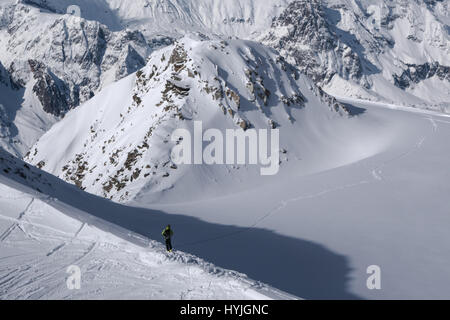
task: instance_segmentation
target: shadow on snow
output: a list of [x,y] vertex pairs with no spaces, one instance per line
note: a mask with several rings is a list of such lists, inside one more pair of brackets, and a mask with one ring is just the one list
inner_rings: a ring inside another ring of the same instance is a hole
[[[163,242],[161,232],[165,225],[171,224],[175,234],[173,243],[175,248],[194,254],[218,266],[247,274],[251,278],[265,283],[284,291],[306,299],[359,299],[359,297],[349,292],[347,286],[351,269],[347,258],[313,242],[281,235],[265,229],[222,225],[206,222],[196,218],[178,214],[168,214],[163,211],[125,206],[82,191],[34,167],[30,169],[50,181],[53,187],[43,186],[39,181],[34,186],[22,176],[8,175],[0,172],[4,176],[28,187],[41,188],[41,192],[53,198],[48,203],[59,210],[75,218],[133,242],[132,236],[126,231],[131,231],[145,237]],[[125,229],[121,233],[119,228],[108,228],[108,224],[95,218],[101,219]],[[23,161],[14,158],[18,166],[24,166]],[[71,210],[67,205],[82,211]],[[89,213],[92,217],[86,216],[83,212]]]

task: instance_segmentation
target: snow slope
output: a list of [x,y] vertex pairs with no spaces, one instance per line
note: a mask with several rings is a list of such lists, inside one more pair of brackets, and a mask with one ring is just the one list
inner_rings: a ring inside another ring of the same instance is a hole
[[[142,234],[157,234],[159,230],[154,229],[152,220],[169,221],[177,231],[175,246],[221,266],[241,272],[286,292],[305,298],[382,299],[448,299],[449,257],[448,252],[450,216],[447,198],[450,180],[447,160],[449,156],[448,137],[450,133],[450,118],[430,111],[351,100],[344,100],[357,115],[333,133],[338,136],[342,134],[365,135],[373,138],[365,143],[378,142],[378,149],[371,154],[344,165],[304,175],[302,159],[293,160],[289,175],[276,175],[270,184],[256,184],[250,189],[240,189],[239,181],[222,196],[211,197],[208,193],[197,192],[196,196],[187,200],[179,190],[188,190],[192,180],[178,181],[176,188],[165,191],[157,203],[144,194],[130,204],[143,209],[128,207],[117,213],[114,204],[110,202],[104,218]],[[366,268],[371,265],[378,265],[381,269],[381,290],[368,290]],[[205,189],[217,187],[215,182],[203,176],[197,176],[197,184],[203,184]],[[138,219],[131,213],[152,208],[153,215]],[[321,157],[332,160],[335,153],[326,150]],[[84,210],[91,212],[89,201],[83,201]]]
[[[311,172],[345,164],[370,155],[378,149],[376,142],[367,147],[364,134],[356,138],[350,133],[338,137],[332,132],[348,125],[350,116],[346,108],[321,91],[309,80],[283,61],[273,50],[254,42],[238,40],[205,39],[194,34],[179,40],[176,44],[153,53],[144,69],[110,86],[84,105],[72,111],[41,138],[30,151],[26,160],[59,177],[89,192],[122,202],[128,201],[140,193],[157,198],[167,190],[177,190],[178,181],[183,180],[188,187],[177,193],[189,199],[197,193],[217,195],[251,187],[259,182],[267,183],[271,180],[261,177],[260,165],[176,165],[171,157],[171,152],[177,142],[170,139],[176,128],[186,128],[194,137],[194,121],[201,121],[204,130],[214,128],[224,134],[227,129],[266,129],[276,128],[281,130],[280,145],[282,149],[276,156],[281,158],[283,174],[289,175],[289,159],[306,158],[303,172]],[[332,161],[318,157],[326,150],[336,151]],[[214,188],[207,187],[196,177],[205,177],[216,182]]]
[[[242,274],[217,267],[181,250],[167,255],[163,244],[96,217],[73,205],[89,202],[93,214],[108,216],[108,201],[91,197],[86,198],[74,188],[22,162],[0,149],[0,299],[244,299],[290,299],[294,297],[247,278]],[[78,266],[81,271],[81,290],[69,290],[66,281],[69,276],[68,266]],[[120,207],[123,221],[128,213],[136,218],[143,214]],[[150,229],[163,228],[163,224],[159,224]],[[157,230],[152,236],[158,236]]]
[[[45,216],[47,226],[61,218],[58,228],[69,229],[70,239],[80,237],[87,242],[67,254],[74,260],[88,252],[95,239],[138,253],[142,249],[111,238],[111,233],[130,242],[135,237],[159,238],[161,227],[170,222],[176,231],[175,247],[300,297],[309,298],[424,298],[449,299],[449,203],[448,141],[450,118],[438,112],[448,112],[449,80],[448,1],[349,1],[345,0],[297,1],[286,9],[278,0],[260,8],[254,1],[245,1],[242,7],[234,1],[134,1],[113,0],[89,2],[79,0],[83,14],[98,13],[98,18],[117,34],[127,25],[148,36],[162,32],[180,38],[176,43],[153,53],[143,70],[107,87],[48,131],[32,149],[26,160],[92,194],[58,183],[54,189],[42,184],[53,179],[38,170],[27,180],[26,164],[1,174],[23,180],[51,197],[37,203],[37,208],[50,204],[59,218]],[[186,128],[192,132],[194,120],[202,120],[205,128],[280,128],[280,172],[275,176],[261,177],[258,165],[177,166],[170,162],[170,133],[176,128]],[[25,250],[37,250],[39,256],[57,258],[64,248],[74,248],[67,237],[57,243],[37,233],[16,221],[29,203],[33,212],[35,201],[21,202],[17,199],[4,199],[6,208],[14,208],[13,224],[4,224],[5,244],[17,235]],[[27,87],[13,89],[14,72],[5,66],[0,88],[6,107],[1,108],[3,145],[8,147],[16,131],[14,100],[36,98]],[[11,297],[30,296],[34,287],[27,274],[22,278],[13,272],[21,262],[7,254],[8,265]],[[69,4],[64,1],[25,0],[38,12],[54,19]],[[144,262],[131,255],[118,255],[103,248],[97,252],[100,265],[104,265],[108,254],[132,263],[114,270],[137,269]],[[367,269],[371,265],[380,265],[382,290],[367,290]],[[339,104],[293,68],[294,63],[327,91],[342,97]],[[90,220],[94,228],[82,227],[58,212],[86,221],[86,212],[103,220]],[[235,36],[258,39],[279,50],[288,63],[276,52],[258,43],[225,38]],[[11,185],[4,190],[17,198],[24,196],[21,187]],[[282,298],[287,296],[272,289],[262,289],[264,295]],[[140,273],[131,279],[115,278],[118,283],[138,283]],[[151,261],[165,258],[157,244]],[[22,235],[38,238],[45,246],[35,249],[35,243]],[[228,298],[232,293],[218,281],[221,294]],[[353,98],[388,101],[392,104],[362,101]],[[199,297],[210,297],[203,289],[195,289]],[[185,265],[175,264],[181,274],[188,272]],[[52,260],[42,260],[42,274]],[[95,31],[101,26],[96,21],[88,21]],[[42,297],[53,293],[59,289],[43,290]],[[175,297],[185,297],[184,289],[175,292]],[[271,15],[278,17],[267,31]],[[176,259],[189,260],[190,255],[180,254]],[[377,8],[381,8],[379,26],[377,22]],[[406,108],[410,105],[434,111]],[[18,37],[19,48],[27,47]],[[9,146],[10,150],[20,153],[19,148]],[[102,196],[128,205],[107,201]],[[93,265],[85,261],[85,271]],[[245,281],[237,290],[248,287]],[[84,296],[95,297],[91,290]],[[38,128],[42,134],[49,127]],[[162,17],[152,21],[145,17]],[[44,280],[54,276],[46,273]]]
[[[374,155],[340,167],[302,176],[302,160],[296,163],[297,169],[290,170],[290,176],[281,178],[276,182],[236,194],[216,198],[205,197],[188,201],[180,200],[179,192],[168,193],[157,203],[150,203],[145,196],[136,200],[136,205],[199,218],[206,222],[237,226],[248,231],[213,240],[215,249],[239,244],[244,248],[224,257],[207,246],[192,246],[191,252],[200,253],[216,263],[237,269],[286,291],[307,298],[422,299],[449,299],[449,258],[448,251],[450,218],[448,196],[450,188],[448,162],[450,155],[448,140],[450,132],[450,117],[431,112],[397,106],[346,99],[345,102],[362,109],[360,114],[353,120],[362,124],[363,131],[357,131],[351,124],[347,127],[356,135],[372,130],[385,137],[384,144]],[[371,265],[378,265],[381,269],[381,290],[368,290],[366,268]],[[286,241],[274,238],[269,239],[260,234],[259,229],[266,229],[281,236],[299,240]],[[254,263],[264,264],[264,268],[252,269]],[[280,270],[279,261],[282,261],[282,274],[274,274],[274,270]],[[329,151],[322,157],[334,157]],[[203,179],[204,184],[211,186],[210,181]],[[323,247],[319,248],[309,244],[317,244]]]
[[[163,170],[154,175],[127,179],[118,194],[114,184],[109,197],[146,210],[164,212],[162,220],[170,221],[179,230],[176,246],[224,267],[242,272],[282,290],[304,298],[448,298],[448,228],[450,221],[447,193],[449,189],[448,142],[450,118],[437,112],[342,98],[336,112],[305,77],[282,73],[276,66],[277,57],[264,47],[252,42],[230,41],[225,45],[218,40],[200,40],[187,37],[174,46],[154,53],[142,74],[127,78],[105,90],[89,103],[72,112],[38,142],[33,163],[63,177],[66,170],[86,178],[80,186],[103,197],[102,191],[85,182],[96,177],[91,171],[111,177],[130,159],[127,153],[144,146],[142,138],[153,120],[147,120],[148,113],[167,118],[166,125],[154,130],[155,141],[148,140],[149,153],[120,172],[129,176],[137,169],[156,166],[152,157],[168,154],[164,141],[176,127],[192,128],[193,119],[205,120],[204,127],[235,128],[244,118],[259,128],[268,127],[268,120],[274,119],[280,132],[280,146],[287,151],[280,153],[281,166],[278,175],[261,177],[258,168],[250,165],[228,166],[196,165]],[[302,107],[291,107],[269,101],[266,107],[262,98],[253,104],[245,104],[249,94],[245,86],[245,69],[262,55],[270,64],[258,63],[258,73],[263,75],[263,84],[269,86],[271,79],[281,79],[269,88],[272,97],[295,89],[306,101]],[[223,113],[218,100],[211,96],[216,90],[199,85],[194,70],[202,75],[202,80],[218,78],[213,87],[235,88],[241,97],[241,109],[224,95],[223,105],[234,110],[234,117]],[[376,264],[382,269],[382,290],[368,290],[366,268]],[[120,225],[145,234],[152,218],[124,221],[109,213],[107,219],[120,221]],[[156,105],[161,100],[164,106],[177,105],[167,117]],[[162,99],[168,81],[179,87]],[[127,155],[109,159],[119,147],[126,147]],[[243,59],[237,52],[242,52],[255,58]],[[232,63],[227,65],[222,57],[227,55]],[[190,88],[188,96],[182,96],[183,89]],[[184,70],[174,74],[174,65]],[[287,111],[294,120],[287,122]],[[282,64],[286,70],[291,70],[289,64]],[[116,197],[128,193],[130,198]],[[163,66],[153,67],[156,60]],[[75,160],[74,168],[67,161]],[[84,155],[77,161],[76,154]],[[190,69],[195,78],[188,76]]]

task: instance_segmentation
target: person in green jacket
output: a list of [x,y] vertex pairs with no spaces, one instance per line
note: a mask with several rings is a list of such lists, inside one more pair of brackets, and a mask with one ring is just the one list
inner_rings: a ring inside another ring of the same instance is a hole
[[172,249],[171,238],[173,235],[173,230],[172,230],[170,225],[166,225],[168,226],[162,231],[162,236],[164,237],[166,245],[166,248],[168,252],[172,252]]

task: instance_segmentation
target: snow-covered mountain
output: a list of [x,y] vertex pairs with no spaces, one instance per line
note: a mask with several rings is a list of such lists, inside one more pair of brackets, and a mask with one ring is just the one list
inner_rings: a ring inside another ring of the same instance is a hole
[[[0,0],[0,278],[0,297],[87,298],[101,297],[200,298],[290,298],[272,286],[303,298],[448,298],[449,186],[448,153],[450,84],[449,0],[270,0],[265,2],[249,0]],[[228,129],[263,143],[272,151],[270,131],[279,133],[280,148],[271,158],[251,164],[225,162]],[[92,285],[78,295],[67,293],[59,281],[67,263],[79,261]],[[171,222],[175,230],[175,254],[167,256],[159,243],[161,227]],[[185,144],[192,146],[194,165],[175,163],[172,151]],[[383,290],[367,289],[368,267],[376,265],[381,269]],[[214,141],[216,165],[207,164],[196,149],[207,150]],[[178,137],[173,141],[172,132],[183,128],[193,140]],[[262,170],[274,165],[277,175],[261,175]],[[170,289],[165,291],[159,279],[170,277]],[[159,265],[170,266],[176,275],[172,277]],[[197,134],[213,129],[204,142]],[[111,296],[98,288],[102,286],[112,290]],[[135,271],[127,278],[123,272],[130,269]],[[208,285],[219,293],[212,296]],[[153,268],[151,277],[144,273]]]
[[89,20],[99,21],[107,26],[112,30],[121,30],[125,28],[138,29],[150,38],[161,33],[175,37],[191,32],[200,32],[210,34],[220,34],[226,36],[235,36],[245,39],[256,36],[270,27],[271,19],[283,10],[291,0],[265,0],[264,4],[256,0],[228,0],[224,1],[218,0],[135,0],[131,1],[125,0],[23,0],[22,2],[56,13],[66,13],[68,7],[75,5],[80,8],[81,16]]
[[[152,54],[145,68],[105,89],[84,105],[72,111],[43,136],[27,155],[26,160],[49,172],[77,185],[84,190],[116,200],[127,201],[144,191],[154,193],[174,188],[179,179],[189,180],[190,187],[181,194],[187,195],[191,192],[207,192],[203,183],[195,183],[195,176],[209,176],[211,180],[220,181],[219,193],[228,185],[234,185],[236,180],[248,179],[247,186],[253,186],[261,171],[257,165],[195,166],[185,165],[177,166],[171,157],[171,151],[179,141],[171,141],[171,135],[176,128],[186,128],[194,135],[195,121],[202,121],[203,130],[214,128],[225,134],[226,129],[238,129],[242,131],[249,128],[282,130],[280,159],[282,164],[299,157],[313,158],[321,148],[337,148],[339,143],[328,131],[339,126],[350,115],[346,107],[319,89],[274,51],[257,43],[239,40],[210,40],[203,37],[192,35],[179,40],[173,45]],[[311,145],[311,141],[322,135],[328,136],[324,144]],[[317,161],[314,168],[305,167],[305,171],[327,166],[326,161]],[[347,161],[344,155],[336,161]]]
[[257,40],[275,48],[329,93],[343,96],[383,101],[425,108],[431,108],[447,112],[450,95],[448,88],[450,47],[449,38],[449,1],[400,0],[396,1],[386,0],[369,1],[363,0],[272,0],[263,4],[254,0],[236,1],[204,0],[200,1],[182,0],[151,1],[145,0],[133,1],[132,6],[126,0],[84,1],[28,0],[24,2],[58,13],[64,13],[70,5],[79,5],[83,17],[102,22],[114,30],[122,30],[127,27],[141,32],[148,38],[162,34],[177,38],[189,32],[195,31],[207,34],[218,34],[225,38],[232,37]]
[[[17,132],[11,132],[2,139],[3,146],[19,155],[23,155],[40,136],[69,110],[92,98],[101,88],[145,66],[145,60],[154,47],[167,44],[172,40],[166,38],[156,39],[151,43],[138,31],[125,30],[114,32],[98,22],[86,20],[75,16],[54,14],[20,2],[16,4],[0,3],[0,59],[3,71],[19,89],[14,95],[19,97],[13,101],[3,98],[1,102],[10,110],[16,110],[16,115],[11,119],[2,119],[12,123],[18,128]],[[15,141],[8,145],[7,141]]]
[[[191,32],[200,32],[208,36],[218,35],[224,40],[233,37],[260,41],[278,50],[289,63],[294,64],[324,90],[332,95],[381,101],[448,112],[450,55],[448,1],[386,1],[316,0],[312,1],[276,0],[261,2],[253,0],[200,0],[129,1],[121,0],[3,0],[0,4],[0,61],[18,85],[23,87],[20,103],[1,103],[16,111],[12,122],[18,129],[1,138],[4,147],[22,157],[35,141],[69,110],[86,101],[107,85],[143,67],[148,56],[154,49],[167,45]],[[74,5],[80,8],[80,18],[66,14]]]
[[449,1],[392,1],[298,0],[290,3],[283,13],[275,18],[265,35],[258,37],[262,42],[275,48],[290,62],[295,64],[327,92],[337,96],[386,101],[398,104],[428,108],[446,112],[450,111],[450,72]]

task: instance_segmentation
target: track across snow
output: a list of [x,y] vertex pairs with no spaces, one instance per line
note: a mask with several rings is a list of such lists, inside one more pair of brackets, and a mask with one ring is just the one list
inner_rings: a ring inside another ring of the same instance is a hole
[[[307,175],[295,174],[258,188],[211,199],[198,198],[188,202],[177,202],[176,194],[167,193],[160,203],[133,203],[144,208],[121,205],[82,192],[67,184],[57,184],[57,189],[43,190],[47,196],[31,202],[34,196],[8,181],[9,187],[2,186],[1,200],[0,287],[2,298],[33,297],[49,298],[54,297],[135,297],[210,298],[208,287],[211,280],[221,294],[213,297],[256,298],[255,294],[278,298],[290,297],[272,288],[277,288],[303,298],[403,298],[448,298],[450,256],[448,254],[450,209],[447,198],[450,183],[448,138],[450,134],[450,120],[448,116],[407,110],[357,101],[346,101],[361,111],[353,120],[360,125],[347,127],[358,135],[356,128],[378,130],[384,143],[376,154],[342,166]],[[238,274],[219,271],[219,279],[210,264],[186,254],[175,255],[176,259],[168,260],[161,244],[154,242],[154,248],[145,248],[146,238],[159,239],[161,230],[165,223],[170,223],[175,231],[175,247],[222,267],[244,273],[249,277],[270,285],[270,290],[255,281],[242,281]],[[84,293],[67,293],[63,280],[67,264],[80,263],[90,282]],[[184,282],[197,270],[200,287],[172,287],[169,291],[155,279],[150,281],[152,270],[157,274],[173,275],[174,284]],[[381,266],[382,290],[367,290],[367,267],[371,265]],[[290,161],[292,168],[303,165],[300,159]],[[228,285],[230,278],[237,283],[233,292]],[[43,181],[53,181],[50,175],[43,173]],[[40,210],[52,215],[42,219]],[[37,291],[43,284],[48,285],[47,290]],[[173,266],[177,271],[165,273]],[[101,292],[100,287],[111,288]]]
[[[189,250],[221,265],[239,270],[253,277],[304,298],[348,298],[393,299],[448,298],[450,256],[448,252],[450,217],[450,206],[447,199],[450,188],[450,172],[448,168],[450,127],[450,117],[436,112],[356,100],[340,99],[359,113],[353,120],[359,123],[364,130],[377,132],[375,141],[382,142],[376,154],[339,167],[307,175],[302,174],[302,160],[290,160],[290,176],[252,190],[210,199],[200,197],[192,201],[176,203],[178,194],[168,192],[163,200],[166,204],[146,203],[144,197],[135,203],[170,213],[187,215],[212,223],[237,226],[243,231],[224,239],[210,240],[215,244],[191,246]],[[371,265],[379,265],[382,272],[382,290],[369,290],[366,285],[367,269]],[[246,244],[241,250],[222,257],[209,248],[225,247],[240,243]],[[350,123],[347,129],[356,136],[362,133]],[[268,261],[283,261],[282,273],[274,273],[278,263]],[[265,264],[264,268],[253,269],[254,264]],[[324,153],[323,157],[332,158],[333,154]],[[246,250],[252,250],[243,261]],[[208,239],[206,231],[203,239]],[[280,236],[268,236],[272,233]]]
[[[204,299],[292,299],[293,297],[256,281],[250,280],[244,275],[233,271],[222,269],[192,255],[178,251],[168,255],[161,244],[117,227],[108,225],[110,232],[105,232],[88,223],[77,220],[52,207],[49,203],[53,201],[47,197],[29,190],[0,176],[0,299]],[[78,266],[81,270],[81,290],[69,290],[65,281],[70,275],[67,271],[68,266]],[[122,236],[114,236],[111,231]]]

